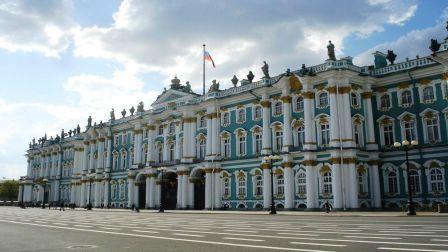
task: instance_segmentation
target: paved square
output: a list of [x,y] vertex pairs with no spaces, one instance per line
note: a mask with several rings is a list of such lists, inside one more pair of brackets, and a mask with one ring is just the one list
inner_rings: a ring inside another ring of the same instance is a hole
[[0,242],[4,251],[123,251],[128,249],[132,251],[264,251],[275,250],[298,251],[448,251],[448,220],[447,216],[433,217],[342,217],[315,214],[311,215],[291,215],[217,214],[166,213],[162,214],[147,211],[139,213],[121,211],[97,210],[92,211],[76,210],[67,210],[63,212],[45,209],[23,209],[4,207],[0,209]]

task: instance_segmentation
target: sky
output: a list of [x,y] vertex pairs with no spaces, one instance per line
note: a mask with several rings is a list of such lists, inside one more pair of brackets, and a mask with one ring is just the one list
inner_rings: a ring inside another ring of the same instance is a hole
[[26,150],[33,137],[54,136],[64,130],[74,129],[78,123],[83,129],[90,114],[94,122],[107,121],[112,107],[117,111],[135,106],[143,100],[146,110],[176,74],[183,84],[188,80],[199,94],[202,88],[202,43],[206,45],[216,64],[216,68],[206,64],[206,83],[210,84],[213,79],[218,80],[223,88],[231,86],[231,79],[234,74],[240,79],[244,79],[250,69],[254,72],[256,80],[260,78],[262,61],[268,61],[271,75],[283,73],[287,68],[298,69],[303,63],[308,66],[322,63],[327,58],[326,47],[329,40],[336,46],[336,57],[353,56],[355,65],[373,65],[373,52],[391,49],[398,55],[397,61],[427,55],[430,38],[442,39],[448,36],[445,26],[448,15],[448,3],[444,0],[313,0],[228,0],[224,1],[208,0],[43,0],[0,0],[0,178],[18,178],[26,173]]

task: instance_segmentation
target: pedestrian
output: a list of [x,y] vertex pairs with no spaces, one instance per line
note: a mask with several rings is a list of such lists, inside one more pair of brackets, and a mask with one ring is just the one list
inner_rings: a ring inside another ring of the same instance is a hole
[[64,207],[64,203],[62,202],[61,202],[59,211],[65,211]]
[[331,206],[329,202],[327,200],[324,204],[324,207],[326,211],[326,213],[329,213],[331,210]]

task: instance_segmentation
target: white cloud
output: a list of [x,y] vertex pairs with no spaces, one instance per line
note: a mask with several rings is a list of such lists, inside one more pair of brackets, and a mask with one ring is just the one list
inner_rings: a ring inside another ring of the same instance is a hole
[[71,1],[67,0],[60,1],[56,0],[41,1],[37,0],[28,1],[22,0],[2,0],[0,3],[0,48],[13,52],[21,51],[22,52],[35,52],[40,53],[47,57],[59,57],[60,53],[66,50],[70,44],[72,35],[77,28],[71,18],[72,6]]

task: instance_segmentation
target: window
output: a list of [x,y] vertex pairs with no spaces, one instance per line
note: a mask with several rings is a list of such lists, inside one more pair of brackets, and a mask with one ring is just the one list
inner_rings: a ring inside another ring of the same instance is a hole
[[206,154],[206,139],[202,138],[204,139],[200,139],[199,141],[198,158],[200,159],[204,159]]
[[283,112],[283,106],[281,102],[276,102],[274,106],[274,115],[276,115],[277,116],[282,114]]
[[242,176],[238,178],[238,196],[245,196],[246,194],[246,180],[244,176]]
[[325,92],[323,92],[319,94],[318,107],[320,108],[324,108],[328,106],[328,94]]
[[284,195],[284,176],[282,175],[277,175],[277,196],[282,195]]
[[436,168],[434,168],[430,170],[430,187],[432,192],[443,192],[444,190],[444,186],[443,175],[441,170]]
[[304,101],[302,96],[298,96],[300,97],[297,97],[296,102],[296,111],[299,112],[303,111],[304,105]]
[[180,138],[179,141],[179,149],[178,147],[179,151],[178,149],[179,153],[178,156],[180,160],[183,156],[183,138]]
[[113,157],[113,166],[112,168],[113,170],[117,170],[118,168],[118,155],[114,154]]
[[204,116],[200,117],[199,126],[199,128],[203,128],[206,127],[206,118],[207,117]]
[[128,135],[124,134],[122,136],[122,145],[126,145],[127,143],[127,136]]
[[296,180],[297,188],[297,193],[303,195],[301,194],[306,194],[306,173],[304,172],[299,172],[299,175],[297,177],[297,182]]
[[230,195],[230,179],[227,177],[226,177],[222,179],[223,183],[222,181],[223,191],[223,197],[229,197]]
[[401,93],[401,105],[405,107],[408,107],[412,105],[412,94],[410,90],[406,90]]
[[323,193],[332,193],[332,176],[331,172],[328,171],[323,174]]
[[362,147],[363,145],[362,124],[356,124],[356,122],[353,126],[353,131],[355,143],[358,147]]
[[148,155],[147,148],[145,145],[142,150],[143,154],[143,162],[145,165],[148,161]]
[[175,146],[174,148],[175,144],[173,143],[172,142],[169,146],[169,154],[168,161],[173,161],[175,156]]
[[391,107],[390,96],[387,94],[385,94],[380,97],[380,109],[382,110],[386,110],[390,108]]
[[395,172],[390,172],[387,179],[388,181],[388,192],[391,193],[398,193],[398,183],[397,176]]
[[297,132],[297,136],[296,147],[303,148],[303,147],[305,140],[305,135],[304,128],[305,127],[301,126],[299,128],[298,126]]
[[410,142],[411,141],[416,139],[415,134],[414,121],[406,121],[402,123],[404,135],[404,139],[405,139]]
[[432,86],[428,86],[424,88],[423,88],[422,92],[423,96],[423,99],[422,99],[424,103],[429,103],[433,102],[435,98],[434,94],[434,90]]
[[260,106],[255,106],[254,109],[254,120],[260,120],[262,117],[262,107]]
[[391,124],[384,124],[386,125],[382,125],[383,134],[384,140],[384,146],[392,146],[394,143],[393,129],[393,125]]
[[242,123],[245,122],[246,112],[245,114],[245,109],[239,109],[237,113],[238,115],[238,123]]
[[327,123],[323,123],[325,124],[320,124],[320,129],[321,145],[323,145],[325,146],[329,144],[330,140],[330,133],[329,124]]
[[131,150],[129,164],[131,164],[127,166],[130,167],[130,165],[134,164],[135,154],[134,156],[134,152],[135,151]]
[[175,124],[176,123],[172,122],[169,124],[169,134],[174,134],[175,132]]
[[126,168],[126,152],[122,152],[121,157],[121,170],[127,169]]
[[273,137],[275,137],[274,141],[275,145],[274,148],[275,146],[275,151],[280,152],[281,152],[282,148],[283,140],[283,132],[281,131],[275,131],[275,136]]
[[255,134],[254,135],[254,154],[260,154],[262,149],[262,135],[261,133],[257,133]]
[[365,173],[363,172],[358,172],[358,193],[363,194],[361,193],[366,193],[364,189],[364,183]]
[[351,105],[355,108],[359,107],[360,103],[359,105],[359,99],[357,94],[353,92],[350,93],[351,99]]
[[438,142],[439,140],[439,134],[438,119],[436,118],[425,119],[426,129],[426,136],[427,142],[433,143],[434,142]]
[[263,194],[263,180],[262,176],[258,175],[255,178],[255,188],[254,193],[255,191],[255,196],[262,196]]
[[144,130],[143,131],[143,137],[145,140],[148,136],[148,132],[150,131],[146,129]]
[[223,139],[223,156],[227,158],[229,158],[231,156],[230,147],[230,138],[228,137]]
[[246,136],[239,136],[238,139],[238,155],[240,156],[242,156],[246,155]]
[[158,163],[163,162],[163,148],[162,146],[158,146],[157,149],[157,154],[158,160],[156,161],[160,162]]
[[226,111],[223,115],[223,125],[229,125],[230,123],[230,114],[227,112]]
[[158,128],[158,135],[163,135],[163,125],[160,125]]
[[120,184],[119,195],[120,200],[124,200],[125,199],[126,187],[125,183],[123,180]]
[[410,180],[409,183],[412,192],[417,193],[421,192],[420,191],[420,177],[417,171],[415,170],[411,170],[409,173]]

